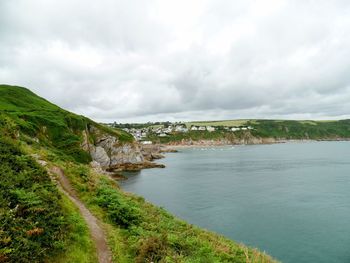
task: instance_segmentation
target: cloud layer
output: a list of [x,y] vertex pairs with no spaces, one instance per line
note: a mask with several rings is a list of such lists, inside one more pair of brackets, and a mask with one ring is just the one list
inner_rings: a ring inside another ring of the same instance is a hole
[[350,2],[343,0],[335,1],[254,0],[173,0],[128,1],[108,0],[1,0],[0,5],[0,82],[25,86],[61,106],[100,121],[195,120],[208,119],[257,118],[293,118],[304,119],[341,118],[350,117],[350,25]]

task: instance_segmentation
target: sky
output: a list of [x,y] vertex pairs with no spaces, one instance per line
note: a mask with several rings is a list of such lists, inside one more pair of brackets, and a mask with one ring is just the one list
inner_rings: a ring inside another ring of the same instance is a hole
[[127,122],[213,120],[259,118],[298,119],[335,119],[350,118],[350,1],[346,0],[142,0],[0,0],[0,83],[23,86],[64,108],[102,122]]

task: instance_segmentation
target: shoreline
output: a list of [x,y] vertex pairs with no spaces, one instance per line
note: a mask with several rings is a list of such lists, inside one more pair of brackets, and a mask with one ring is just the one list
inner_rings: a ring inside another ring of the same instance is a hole
[[191,144],[187,143],[171,144],[156,144],[154,145],[159,145],[160,148],[163,153],[174,152],[178,149],[194,148],[207,147],[214,147],[235,146],[239,146],[262,145],[270,145],[274,144],[293,143],[299,143],[322,142],[349,142],[350,138],[338,138],[334,139],[289,139],[277,140],[273,141],[274,139],[265,142],[249,143],[225,143],[209,141],[204,141],[196,142]]

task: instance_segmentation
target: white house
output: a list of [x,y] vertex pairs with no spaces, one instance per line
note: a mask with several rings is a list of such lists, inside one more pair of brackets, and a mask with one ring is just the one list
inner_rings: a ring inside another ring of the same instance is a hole
[[214,132],[215,131],[215,127],[209,126],[208,127],[207,125],[206,130],[210,132]]
[[141,141],[141,144],[148,145],[152,144],[152,141]]
[[192,126],[191,129],[191,131],[197,131],[199,129],[195,126]]

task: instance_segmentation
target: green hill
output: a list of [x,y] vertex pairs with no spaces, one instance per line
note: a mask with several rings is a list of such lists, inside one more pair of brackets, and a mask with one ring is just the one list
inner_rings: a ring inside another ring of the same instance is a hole
[[[0,90],[0,262],[67,262],[82,263],[97,262],[95,246],[85,222],[75,206],[66,196],[59,186],[57,175],[47,173],[53,167],[60,167],[64,172],[77,196],[101,223],[113,256],[113,262],[129,263],[138,262],[276,262],[263,253],[189,224],[175,217],[164,210],[147,202],[141,197],[124,193],[110,176],[98,172],[87,165],[91,157],[82,149],[83,133],[90,125],[116,137],[121,143],[132,142],[132,136],[119,130],[113,131],[85,117],[68,112],[39,97],[27,89],[13,86],[1,85]],[[35,159],[45,165],[46,170],[38,164]]]
[[[182,141],[188,142],[189,141],[211,140],[218,141],[223,140],[228,143],[237,144],[250,144],[288,140],[335,140],[350,139],[350,120],[321,121],[307,120],[279,120],[256,119],[252,120],[237,120],[215,121],[209,121],[191,122],[185,123],[188,128],[192,126],[214,126],[216,130],[212,132],[206,131],[190,131],[186,133],[174,132],[165,137],[158,137],[155,133],[149,135],[148,140],[163,143],[178,143]],[[241,130],[232,131],[233,126]]]
[[57,106],[38,96],[26,88],[6,85],[0,85],[0,110],[1,114],[0,119],[10,118],[23,134],[36,139],[42,144],[48,146],[57,153],[74,159],[80,162],[87,163],[91,160],[90,156],[84,151],[80,147],[82,140],[82,132],[87,129],[90,125],[94,125],[100,129],[117,137],[122,141],[129,142],[133,141],[133,137],[121,130],[111,130],[106,127],[96,123],[89,119],[83,116],[77,115],[62,109]]

